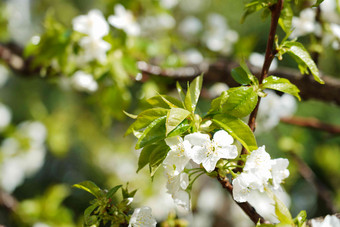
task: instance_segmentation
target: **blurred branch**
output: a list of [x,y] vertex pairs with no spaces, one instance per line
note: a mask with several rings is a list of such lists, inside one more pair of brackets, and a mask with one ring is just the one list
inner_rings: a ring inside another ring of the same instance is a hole
[[[257,224],[259,220],[261,224],[262,223],[270,223],[264,219],[261,215],[257,213],[254,207],[253,207],[247,202],[240,203],[235,201],[239,206],[254,223],[255,224]],[[223,188],[227,189],[230,194],[232,195],[233,187],[228,178],[223,178],[219,176],[217,178],[220,183],[223,187]]]
[[9,210],[9,211],[14,212],[18,204],[18,202],[15,197],[1,190],[0,191],[0,206],[2,206]]
[[282,121],[281,122],[294,125],[311,128],[314,129],[325,131],[332,134],[340,134],[340,126],[337,126],[329,124],[324,123],[315,118],[311,118],[295,117],[284,117],[280,119]]
[[292,151],[289,152],[289,153],[297,164],[299,173],[300,173],[303,178],[309,183],[315,187],[319,196],[325,203],[327,207],[332,213],[336,213],[336,209],[332,201],[332,194],[330,190],[319,180],[311,168],[305,163],[303,159],[300,158],[297,154]]

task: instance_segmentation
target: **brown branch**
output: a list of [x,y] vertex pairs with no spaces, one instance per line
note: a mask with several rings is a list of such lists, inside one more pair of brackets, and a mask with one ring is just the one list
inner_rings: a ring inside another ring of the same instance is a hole
[[295,125],[299,126],[306,127],[319,130],[325,131],[332,134],[340,134],[340,126],[337,126],[329,124],[324,123],[315,118],[311,118],[295,117],[284,117],[280,119],[283,123]]
[[[247,202],[240,203],[235,201],[239,206],[255,224],[259,221],[261,222],[259,223],[270,223],[266,221],[265,220],[261,215],[257,213],[254,207],[253,207]],[[219,176],[217,178],[223,187],[223,188],[227,189],[232,196],[233,186],[228,179],[227,177],[223,178]]]
[[0,191],[0,206],[2,206],[9,210],[9,211],[14,212],[16,209],[18,205],[18,201],[11,195],[1,190]]

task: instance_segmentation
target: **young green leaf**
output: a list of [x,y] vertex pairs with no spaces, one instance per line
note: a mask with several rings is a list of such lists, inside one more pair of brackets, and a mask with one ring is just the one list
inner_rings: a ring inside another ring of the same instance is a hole
[[222,106],[226,101],[229,96],[227,91],[223,91],[221,95],[213,100],[212,99],[211,106],[211,107],[209,111],[208,110],[208,114],[214,113],[215,112],[219,112],[222,108]]
[[159,150],[160,147],[158,143],[156,143],[144,147],[140,154],[138,162],[138,166],[137,173],[148,164],[149,164],[151,153],[156,150]]
[[150,172],[151,176],[153,176],[166,157],[168,152],[170,148],[167,146],[165,142],[160,142],[162,143],[158,143],[154,150],[152,152],[150,156],[149,162]]
[[293,41],[285,41],[282,46],[282,49],[283,53],[287,53],[294,58],[297,63],[302,74],[304,74],[308,73],[307,67],[309,69],[313,76],[315,80],[321,84],[324,84],[324,81],[320,78],[319,73],[319,71],[316,65],[312,59],[308,52],[301,43]]
[[262,88],[265,89],[271,89],[287,93],[297,97],[300,101],[301,99],[299,95],[300,90],[293,84],[287,79],[274,76],[270,76],[263,80]]
[[186,94],[185,101],[184,101],[186,109],[191,112],[194,112],[198,101],[201,90],[203,79],[203,75],[199,75],[201,76],[196,77],[190,84]]
[[183,105],[184,107],[185,94],[182,87],[178,81],[176,83],[176,87],[179,95],[181,99]]
[[167,135],[167,137],[171,137],[181,135],[185,133],[191,126],[188,122],[188,120],[185,120],[180,124],[172,131]]
[[149,124],[149,126],[145,129],[143,133],[138,140],[136,145],[136,149],[139,149],[149,144],[156,142],[165,138],[166,127],[165,129],[166,116],[163,116],[158,118]]
[[187,110],[180,108],[171,108],[167,115],[166,124],[166,135],[167,135],[177,127],[186,117],[190,115],[190,112]]
[[102,192],[101,190],[94,182],[90,181],[85,181],[77,184],[75,184],[72,186],[86,191],[92,194],[97,198],[100,198],[102,196]]
[[293,13],[291,6],[291,3],[288,1],[284,1],[284,6],[281,12],[279,20],[279,24],[286,34],[291,32],[292,23]]
[[237,68],[232,69],[231,74],[235,81],[242,85],[246,85],[250,84],[251,80],[250,80],[246,71],[241,67],[237,67]]
[[86,208],[86,210],[84,212],[84,221],[86,226],[91,226],[97,223],[97,217],[95,215],[91,215],[95,210],[98,206],[98,204],[96,203]]
[[107,198],[111,198],[112,199],[114,194],[116,193],[118,189],[122,187],[122,185],[118,185],[114,187],[109,190],[106,195]]
[[219,114],[214,116],[213,121],[216,124],[232,135],[232,137],[237,139],[249,152],[257,149],[257,145],[255,137],[249,126],[240,119],[232,116],[229,116],[225,114]]
[[275,205],[275,213],[277,217],[281,224],[287,224],[291,226],[294,226],[294,223],[291,215],[288,209],[285,205],[270,189],[266,188],[265,187],[265,192],[266,190],[268,196],[275,202],[274,207]]
[[155,107],[168,108],[166,109],[172,108],[183,107],[181,101],[173,97],[165,95],[157,95],[155,96],[150,98],[146,100],[147,103],[153,107]]
[[297,227],[302,227],[305,223],[307,219],[307,215],[305,210],[302,210],[294,219],[294,223],[295,223]]
[[166,116],[169,111],[169,109],[161,108],[157,107],[155,108],[149,109],[142,112],[138,115],[136,121],[132,124],[130,126],[126,132],[125,135],[127,135],[131,133],[135,130],[139,130],[146,127],[155,120],[160,117],[165,116]]
[[244,117],[248,115],[252,112],[256,105],[258,100],[258,96],[257,93],[252,86],[248,87],[243,86],[241,87],[232,88],[228,90],[228,94],[229,96],[227,100],[222,106],[222,112],[235,117],[240,117],[238,118]]

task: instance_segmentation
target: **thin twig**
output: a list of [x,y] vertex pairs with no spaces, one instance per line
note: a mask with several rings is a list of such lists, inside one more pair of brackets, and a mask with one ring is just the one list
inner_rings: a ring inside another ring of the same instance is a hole
[[280,119],[283,123],[295,125],[299,126],[306,127],[323,131],[333,134],[340,134],[340,126],[337,126],[329,124],[324,123],[315,118],[311,118],[295,117],[284,117]]
[[14,197],[10,194],[2,190],[0,190],[0,206],[2,206],[9,210],[9,211],[14,212],[16,210],[18,203],[18,202],[15,197]]
[[297,164],[299,172],[304,179],[309,183],[314,186],[319,196],[325,203],[327,207],[332,213],[336,213],[336,209],[332,201],[332,194],[330,190],[318,179],[313,171],[297,154],[292,151],[291,150],[290,154],[293,158]]

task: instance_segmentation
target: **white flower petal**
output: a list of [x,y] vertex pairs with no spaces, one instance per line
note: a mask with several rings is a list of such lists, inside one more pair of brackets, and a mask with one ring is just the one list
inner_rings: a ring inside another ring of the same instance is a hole
[[216,132],[213,137],[214,141],[220,146],[226,146],[231,145],[234,141],[233,137],[227,132],[223,130],[220,130]]
[[210,138],[208,134],[203,134],[199,132],[195,132],[197,133],[193,133],[185,136],[184,139],[185,140],[189,141],[193,146],[201,146],[208,142],[210,142]]
[[186,210],[190,210],[190,198],[189,194],[185,191],[184,190],[180,190],[177,192],[172,196],[176,205],[184,207]]
[[138,208],[135,209],[130,219],[129,226],[130,227],[155,227],[157,223],[155,219],[152,215],[152,211],[150,207],[144,207]]

